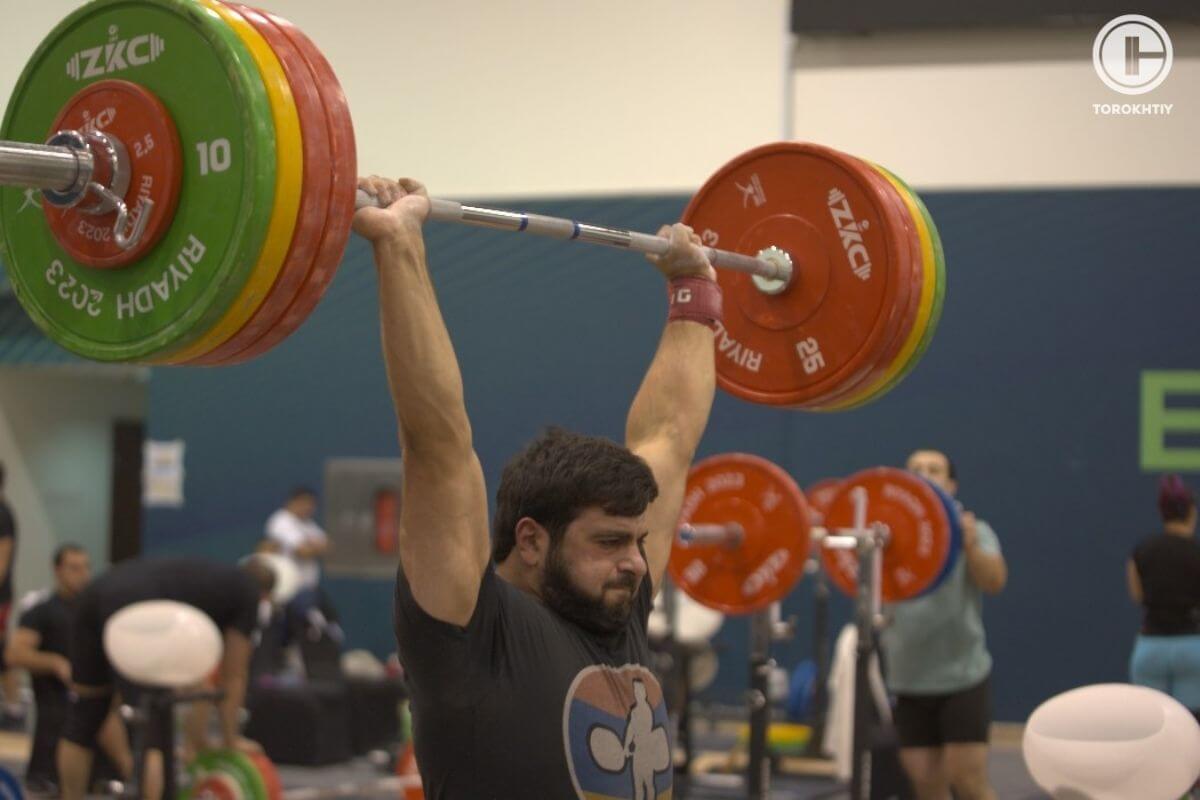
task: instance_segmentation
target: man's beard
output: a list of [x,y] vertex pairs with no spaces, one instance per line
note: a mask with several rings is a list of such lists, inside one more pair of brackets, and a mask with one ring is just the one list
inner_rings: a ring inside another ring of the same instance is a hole
[[559,543],[552,543],[549,551],[542,587],[542,598],[546,605],[560,615],[592,633],[600,635],[611,635],[623,630],[629,622],[639,582],[634,575],[626,573],[616,580],[605,585],[604,589],[625,588],[630,590],[625,598],[615,603],[606,603],[603,598],[593,598],[583,593],[572,581]]

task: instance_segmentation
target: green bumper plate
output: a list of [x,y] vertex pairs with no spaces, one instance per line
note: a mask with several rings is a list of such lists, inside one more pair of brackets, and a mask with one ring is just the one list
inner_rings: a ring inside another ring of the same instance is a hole
[[220,318],[256,265],[274,200],[275,134],[265,90],[254,63],[241,41],[216,15],[187,0],[95,0],[64,19],[37,48],[16,85],[0,131],[0,138],[39,143],[54,132],[48,129],[61,107],[82,87],[101,79],[122,78],[144,86],[160,98],[177,125],[185,164],[178,207],[170,229],[156,247],[139,260],[121,269],[94,270],[69,259],[34,203],[42,198],[15,187],[0,188],[0,238],[6,250],[8,273],[21,304],[47,336],[80,356],[103,361],[136,361],[188,344]]

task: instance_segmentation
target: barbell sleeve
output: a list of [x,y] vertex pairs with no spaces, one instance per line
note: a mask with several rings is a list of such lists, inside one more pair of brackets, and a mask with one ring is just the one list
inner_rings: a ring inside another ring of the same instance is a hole
[[4,140],[0,140],[0,185],[43,189],[64,193],[86,185],[91,178],[94,168],[94,159],[91,151],[62,146],[53,146]]
[[678,540],[683,546],[704,545],[721,545],[729,547],[735,547],[743,541],[745,534],[742,526],[736,523],[714,524],[686,524],[680,527],[678,534]]

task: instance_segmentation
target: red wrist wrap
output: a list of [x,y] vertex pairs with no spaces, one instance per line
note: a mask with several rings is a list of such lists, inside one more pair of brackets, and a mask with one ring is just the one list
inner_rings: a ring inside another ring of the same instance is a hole
[[688,320],[707,325],[713,329],[722,318],[722,292],[718,282],[702,277],[689,276],[673,278],[668,283],[669,308],[668,321],[679,320]]

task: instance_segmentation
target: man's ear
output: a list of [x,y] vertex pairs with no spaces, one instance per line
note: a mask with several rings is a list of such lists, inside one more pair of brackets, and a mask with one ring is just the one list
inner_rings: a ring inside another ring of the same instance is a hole
[[522,564],[528,567],[541,567],[545,562],[549,551],[550,539],[549,532],[537,521],[528,517],[524,517],[517,521],[515,529],[515,550],[521,560]]

